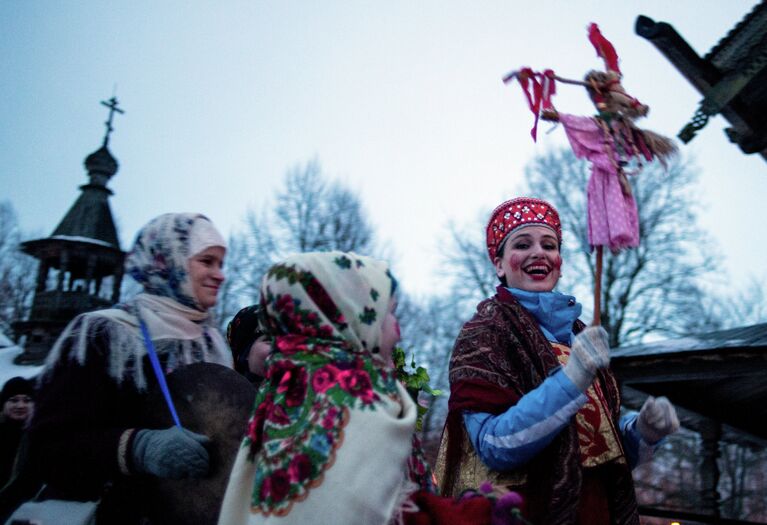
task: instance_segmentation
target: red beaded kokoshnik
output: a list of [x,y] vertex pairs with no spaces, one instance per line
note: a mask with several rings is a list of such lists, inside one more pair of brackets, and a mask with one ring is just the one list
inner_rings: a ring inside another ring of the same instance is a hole
[[497,254],[498,248],[507,235],[517,228],[532,224],[538,224],[550,227],[556,234],[558,240],[561,244],[562,239],[561,224],[557,210],[549,203],[540,199],[525,197],[519,197],[505,202],[496,207],[492,213],[486,228],[486,240],[489,258],[493,261]]

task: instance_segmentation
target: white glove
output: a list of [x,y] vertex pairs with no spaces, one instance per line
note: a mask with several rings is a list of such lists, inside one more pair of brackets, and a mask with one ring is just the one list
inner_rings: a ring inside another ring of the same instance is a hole
[[608,338],[607,332],[600,326],[592,327],[590,326],[581,331],[574,339],[568,361],[563,370],[580,391],[586,391],[595,377],[597,370],[608,367],[610,362]]
[[656,398],[649,396],[641,408],[637,421],[637,429],[645,442],[652,445],[658,442],[664,437],[677,431],[680,425],[676,411],[674,407],[666,397],[660,397]]

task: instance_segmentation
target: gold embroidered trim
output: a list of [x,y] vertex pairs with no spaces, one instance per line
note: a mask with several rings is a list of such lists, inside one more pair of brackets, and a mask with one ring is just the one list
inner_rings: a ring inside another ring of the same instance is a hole
[[465,429],[462,424],[461,446],[462,450],[460,464],[456,466],[459,469],[454,482],[452,494],[446,494],[444,484],[446,469],[446,455],[448,431],[444,430],[434,471],[442,496],[457,496],[467,489],[476,489],[484,482],[489,482],[498,487],[503,487],[509,490],[519,489],[527,483],[527,475],[524,468],[505,472],[494,471],[486,466],[477,455]]
[[[608,406],[598,380],[595,380],[585,393],[589,401],[577,412],[575,418],[579,442],[580,456],[580,462],[583,467],[594,467],[618,459],[622,461],[624,454],[619,433],[613,424]],[[569,358],[570,348],[564,345],[552,343],[560,363],[564,366]],[[590,422],[598,422],[598,427],[593,426]]]

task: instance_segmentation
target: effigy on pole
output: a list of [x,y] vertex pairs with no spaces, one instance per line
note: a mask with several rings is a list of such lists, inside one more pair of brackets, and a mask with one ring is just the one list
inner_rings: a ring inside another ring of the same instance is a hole
[[[535,119],[531,135],[536,142],[539,119],[561,123],[576,157],[590,161],[591,172],[587,186],[588,242],[595,254],[593,325],[601,325],[602,268],[604,246],[616,253],[627,248],[636,248],[639,244],[639,223],[637,206],[628,177],[638,174],[643,167],[643,163],[657,159],[665,166],[667,161],[676,154],[677,148],[673,140],[649,130],[637,127],[633,121],[647,115],[649,107],[627,93],[623,87],[618,55],[611,42],[604,37],[596,24],[591,23],[588,30],[588,37],[600,58],[604,61],[604,70],[590,70],[581,81],[562,77],[549,68],[538,72],[527,66],[507,74],[502,80],[507,84],[517,79]],[[579,116],[559,112],[552,103],[558,83],[583,86],[598,111],[594,116]]]

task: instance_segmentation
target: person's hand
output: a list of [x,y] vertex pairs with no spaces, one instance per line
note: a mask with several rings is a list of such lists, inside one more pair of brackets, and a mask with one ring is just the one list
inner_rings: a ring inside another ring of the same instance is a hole
[[609,354],[609,348],[607,332],[600,326],[590,326],[581,331],[574,339],[568,361],[563,371],[579,390],[584,391],[589,387],[599,369],[608,367],[610,359]]
[[263,377],[266,372],[265,361],[271,351],[271,343],[266,337],[259,337],[251,346],[247,359],[249,371],[254,374]]
[[637,428],[643,440],[649,444],[655,444],[664,437],[677,431],[680,425],[676,411],[674,407],[666,397],[660,397],[656,398],[649,396],[641,408],[637,421]]
[[155,430],[143,429],[138,431],[133,441],[132,452],[133,465],[138,472],[149,474],[162,478],[178,479],[203,477],[207,474],[209,465],[209,456],[205,446],[211,440],[206,436],[176,427],[172,427],[164,430]]

